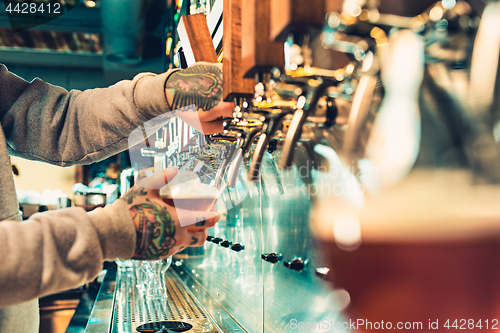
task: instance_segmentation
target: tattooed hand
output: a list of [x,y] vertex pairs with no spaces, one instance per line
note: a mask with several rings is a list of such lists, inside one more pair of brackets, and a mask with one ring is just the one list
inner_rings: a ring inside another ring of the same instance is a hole
[[[132,259],[162,259],[172,255],[187,247],[203,246],[207,236],[207,229],[214,226],[220,218],[218,212],[209,212],[189,211],[173,207],[163,202],[159,194],[159,189],[163,186],[177,174],[177,168],[171,167],[144,178],[145,172],[140,176],[137,185],[132,188],[120,198],[127,203],[136,228],[136,246]],[[182,215],[183,223],[190,220],[196,228],[188,226],[182,227],[178,221]]]
[[222,64],[214,63],[198,62],[190,67],[176,72],[171,75],[165,85],[165,94],[168,102],[174,114],[199,131],[205,134],[221,133],[224,120],[222,119],[232,117],[233,103],[225,102],[222,101]]

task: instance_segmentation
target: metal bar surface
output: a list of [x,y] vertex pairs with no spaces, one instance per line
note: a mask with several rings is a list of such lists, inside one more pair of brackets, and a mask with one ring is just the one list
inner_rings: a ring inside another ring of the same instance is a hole
[[108,266],[107,272],[101,287],[87,325],[85,331],[87,333],[106,333],[110,332],[114,299],[114,295],[116,283],[116,264],[112,263]]
[[217,323],[217,324],[224,333],[237,332],[249,332],[242,327],[234,317],[230,315],[222,305],[208,293],[205,289],[188,270],[187,267],[183,266],[181,261],[177,261],[172,266],[172,268],[175,272],[178,278],[186,287],[203,307],[212,320]]
[[83,293],[79,303],[72,318],[66,329],[65,333],[79,333],[84,332],[89,319],[98,294],[99,290],[90,288],[85,292]]
[[[239,325],[235,324],[233,319],[206,293],[201,285],[188,276],[186,272],[176,266],[177,270],[169,269],[165,274],[167,290],[167,297],[150,297],[142,290],[138,286],[146,281],[137,281],[136,270],[132,267],[118,271],[117,278],[111,333],[134,333],[139,326],[162,322],[182,322],[193,327],[188,332],[197,333],[203,333],[241,332],[244,330]],[[178,261],[176,265],[182,265]],[[199,299],[203,300],[202,304]]]

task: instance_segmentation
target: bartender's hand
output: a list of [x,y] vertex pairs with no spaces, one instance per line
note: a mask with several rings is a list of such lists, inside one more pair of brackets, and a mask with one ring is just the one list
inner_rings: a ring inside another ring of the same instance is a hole
[[174,114],[196,129],[204,134],[212,134],[221,132],[223,127],[224,118],[231,118],[234,104],[229,102],[223,102],[222,97],[222,64],[218,63],[198,62],[188,68],[176,72],[171,75],[165,85],[165,94],[168,102]]
[[[159,195],[159,189],[163,186],[177,174],[177,168],[171,167],[146,177],[144,171],[139,177],[137,184],[124,194],[120,199],[127,203],[136,228],[136,246],[132,259],[162,259],[172,255],[188,247],[202,246],[207,238],[207,229],[214,226],[219,220],[220,216],[218,212],[211,212],[191,211],[175,208],[165,203]],[[180,215],[185,226],[187,227],[182,227],[179,222]]]

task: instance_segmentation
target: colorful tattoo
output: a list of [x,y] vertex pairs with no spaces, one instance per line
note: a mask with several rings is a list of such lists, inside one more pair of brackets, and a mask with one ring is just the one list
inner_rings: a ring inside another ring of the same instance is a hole
[[146,199],[150,203],[145,203],[133,206],[130,210],[136,227],[136,246],[133,258],[148,259],[155,259],[166,256],[176,243],[175,234],[176,230],[174,221],[172,221],[171,216],[164,207],[159,204],[150,201]]
[[143,179],[147,178],[153,175],[154,173],[154,168],[146,168],[148,169],[141,170],[138,175],[136,181],[136,183],[138,183]]
[[127,202],[127,204],[131,205],[133,201],[133,199],[137,196],[141,196],[147,195],[147,192],[143,189],[139,187],[133,187],[120,198],[121,199]]
[[216,106],[220,101],[222,93],[222,72],[218,67],[209,65],[198,65],[173,73],[166,84],[166,88],[175,90],[172,106],[172,110],[182,112],[195,109],[191,105],[196,105],[196,109],[200,109],[207,111]]
[[204,226],[206,223],[205,219],[203,217],[202,219],[196,218],[196,222],[195,225],[198,226]]

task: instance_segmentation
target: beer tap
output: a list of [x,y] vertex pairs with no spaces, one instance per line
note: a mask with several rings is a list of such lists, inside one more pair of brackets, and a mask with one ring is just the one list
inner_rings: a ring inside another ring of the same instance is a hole
[[[326,4],[324,0],[313,0],[314,4],[293,0],[259,2],[258,7],[255,1],[250,1],[245,5],[251,15],[245,16],[243,20],[243,29],[250,32],[243,35],[244,59],[246,54],[250,54],[246,73],[247,77],[254,74],[257,78],[252,114],[260,114],[263,125],[249,168],[249,178],[254,181],[258,179],[263,156],[273,138],[282,139],[277,133],[284,129],[283,122],[292,118],[291,126],[287,130],[283,153],[291,158],[294,145],[290,144],[290,135],[294,138],[294,142],[301,136],[295,120],[303,110],[308,98],[312,99],[307,103],[314,110],[322,92],[326,92],[327,88],[336,85],[336,81],[328,79],[319,81],[311,74],[312,60],[311,36],[316,35],[321,31],[323,24]],[[259,49],[269,49],[270,45],[279,45],[281,59],[270,57],[263,59],[262,54],[257,53]],[[333,71],[322,70],[324,76],[331,75]],[[312,112],[307,112],[301,125]],[[291,71],[295,73],[301,71],[300,75],[290,75]],[[281,69],[286,69],[285,76],[280,73]],[[316,89],[321,94],[313,94]],[[268,35],[272,41],[266,40]],[[286,39],[289,43],[283,44]],[[309,86],[313,81],[313,87]]]
[[[324,0],[315,0],[311,3],[306,4],[302,1],[296,0],[278,0],[271,3],[271,39],[285,43],[285,74],[281,79],[289,84],[305,83],[300,88],[301,93],[297,95],[294,106],[292,111],[293,115],[285,138],[279,163],[279,167],[290,167],[293,161],[293,152],[302,134],[302,128],[307,121],[314,126],[330,126],[334,124],[337,113],[335,98],[328,97],[331,88],[340,88],[339,83],[346,80],[352,73],[357,65],[356,61],[351,61],[338,69],[326,69],[313,67],[314,52],[313,41],[317,41],[325,23],[326,10],[331,4]],[[328,106],[326,117],[315,117],[319,101],[326,98]]]
[[282,121],[283,121],[285,117],[292,113],[293,109],[285,109],[275,114],[269,113],[265,118],[255,150],[250,163],[249,172],[249,179],[253,181],[257,181],[260,174],[260,165],[262,161],[264,153],[268,148],[270,141],[282,125]]
[[233,118],[234,119],[225,123],[223,133],[211,137],[214,142],[227,142],[226,146],[227,153],[223,162],[223,167],[224,173],[228,172],[228,185],[233,189],[236,183],[238,171],[243,161],[245,155],[249,150],[257,135],[261,132],[262,126],[262,122],[258,121],[258,120]]
[[[366,174],[367,165],[378,167],[378,179],[363,180],[366,186],[376,187],[396,182],[404,176],[413,165],[419,148],[420,134],[419,99],[418,90],[422,81],[424,56],[430,63],[427,70],[435,80],[435,68],[439,67],[441,75],[448,70],[438,64],[446,62],[460,66],[467,62],[465,47],[456,49],[448,43],[443,48],[440,42],[444,33],[457,35],[466,28],[458,22],[471,22],[465,3],[460,4],[439,2],[435,3],[425,1],[417,3],[401,2],[402,8],[391,8],[374,5],[372,1],[368,1],[363,5],[349,3],[340,14],[332,13],[327,16],[328,25],[332,30],[324,34],[323,43],[326,47],[349,53],[356,58],[364,53],[355,50],[365,44],[364,57],[360,62],[359,81],[353,99],[343,149],[344,156],[357,160],[360,174]],[[453,129],[459,116],[444,116],[451,123],[450,128],[464,136],[464,129]],[[382,160],[389,160],[389,155],[392,159],[390,165],[382,165]],[[477,84],[469,84],[470,89],[479,91]],[[393,68],[404,68],[404,77],[397,77],[402,71]],[[462,42],[468,34],[464,32],[460,36]],[[483,60],[476,68],[485,68]],[[391,123],[398,124],[398,128],[390,128]],[[398,134],[397,130],[405,126],[405,130]],[[425,38],[425,50],[422,44],[421,37]],[[384,87],[383,100],[381,90],[382,82]],[[472,70],[470,76],[474,82],[474,74]],[[441,108],[441,112],[446,112],[447,108]],[[468,119],[468,127],[473,122]],[[356,10],[352,9],[357,6],[361,6]]]
[[[372,96],[377,80],[374,74],[378,71],[378,64],[374,59],[372,50],[376,45],[373,41],[380,33],[367,39],[338,33],[334,34],[325,30],[321,36],[322,47],[341,52],[346,55],[348,60],[343,67],[334,70],[312,67],[310,59],[312,58],[311,49],[307,46],[310,42],[310,32],[296,32],[287,38],[288,49],[286,76],[283,80],[292,81],[302,80],[309,83],[309,91],[298,99],[297,106],[287,133],[280,162],[280,167],[290,167],[293,160],[293,152],[302,133],[302,128],[306,122],[315,127],[319,127],[314,132],[318,140],[326,139],[329,145],[340,149],[345,146],[349,146],[350,128],[347,128],[347,135],[343,135],[344,129],[340,128],[332,128],[330,131],[343,133],[324,133],[327,128],[331,128],[336,122],[339,108],[344,108],[346,103],[350,105],[349,119],[358,119],[355,115],[368,113],[370,102],[368,97]],[[319,117],[315,115],[318,108],[318,102],[325,98],[328,104],[326,117]],[[340,24],[340,19],[335,13],[327,16],[329,25]],[[351,141],[357,139],[356,135]]]
[[[272,35],[270,21],[270,8],[277,3],[268,0],[258,2],[254,0],[243,2],[242,11],[249,14],[242,17],[241,69],[246,78],[255,78],[252,101],[246,96],[246,107],[236,104],[235,119],[227,123],[222,136],[233,135],[239,138],[238,147],[235,151],[229,179],[235,179],[235,172],[254,140],[259,137],[249,165],[249,179],[255,181],[259,179],[261,165],[264,154],[273,138],[282,139],[283,121],[299,115],[307,104],[307,112],[303,113],[304,119],[300,119],[301,126],[313,112],[320,98],[324,96],[328,88],[336,85],[337,81],[327,76],[338,76],[336,71],[322,70],[323,78],[318,80],[308,72],[312,65],[312,51],[310,45],[310,33],[320,32],[324,19],[325,0],[315,0],[321,10],[307,8],[308,15],[302,15],[300,26],[307,26],[308,33],[292,33],[297,42],[290,45],[287,61],[293,64],[285,67],[284,43],[271,41],[266,37]],[[292,156],[291,152],[301,132],[297,127],[297,122],[292,120],[292,124],[286,135],[288,140],[285,140],[285,155]],[[231,67],[232,75],[237,64],[233,43],[228,46],[228,54],[234,56],[227,62]],[[305,69],[301,75],[288,75],[282,76],[281,71],[286,67],[294,69]],[[251,128],[251,136],[248,129],[239,128],[240,124],[252,121],[259,125]],[[329,107],[328,122],[332,123],[331,111],[336,108]],[[236,0],[228,1],[234,10]],[[233,35],[225,40],[234,42]],[[298,0],[294,5],[303,6]],[[224,62],[224,71],[229,71]],[[291,134],[293,145],[289,144]],[[230,15],[230,20],[234,22],[234,17]],[[224,77],[235,78],[225,74]],[[268,50],[264,54],[261,50]],[[212,139],[218,140],[216,135]],[[234,29],[230,32],[234,35]]]
[[282,167],[286,168],[291,166],[293,161],[293,151],[295,148],[296,142],[301,138],[302,128],[308,117],[312,115],[318,104],[320,98],[324,96],[329,88],[337,85],[337,81],[324,78],[318,86],[313,88],[311,98],[309,103],[307,103],[306,96],[301,95],[298,99],[295,111],[288,130],[286,136],[282,151],[282,153],[279,164]]
[[[420,117],[418,103],[418,92],[423,76],[423,43],[420,35],[430,24],[429,15],[419,15],[428,5],[425,1],[418,4],[419,9],[411,8],[401,9],[393,14],[387,14],[388,9],[384,7],[382,15],[372,1],[368,0],[363,6],[350,2],[345,3],[344,10],[341,14],[331,13],[327,20],[332,32],[325,34],[324,46],[350,53],[360,64],[358,71],[359,80],[353,99],[343,149],[343,155],[356,161],[364,185],[371,189],[396,182],[406,175],[414,164],[419,147],[420,135]],[[370,177],[367,168],[377,166],[378,178]],[[382,101],[376,92],[383,82],[385,93]],[[404,28],[388,37],[388,33],[392,27]],[[377,108],[376,115],[373,111],[373,107]],[[363,49],[358,48],[364,45]]]
[[[260,174],[260,169],[265,151],[267,150],[271,141],[282,127],[283,120],[293,113],[295,104],[296,93],[288,94],[290,96],[281,96],[275,89],[276,82],[270,76],[279,76],[279,69],[273,68],[272,73],[256,73],[256,84],[254,100],[254,107],[251,116],[259,118],[262,122],[259,138],[250,162],[248,176],[251,181],[258,181]],[[291,85],[292,92],[298,88],[296,85]],[[282,92],[287,92],[283,87],[279,90]],[[303,90],[299,88],[300,93]]]
[[[255,181],[259,179],[262,160],[271,140],[282,130],[284,120],[290,118],[297,108],[297,101],[302,102],[309,90],[307,80],[301,79],[281,80],[281,72],[285,67],[284,43],[270,41],[270,7],[276,3],[268,0],[258,2],[253,0],[240,3],[242,8],[241,12],[248,13],[241,20],[242,37],[241,44],[241,70],[245,78],[255,78],[252,101],[246,96],[247,106],[241,108],[241,112],[235,112],[236,120],[227,123],[223,136],[231,134],[241,138],[235,151],[235,156],[230,173],[230,179],[235,179],[235,172],[254,140],[259,137],[250,161],[248,176],[250,180]],[[226,61],[224,65],[224,70],[234,74],[234,68],[238,66],[238,59],[234,45],[234,39],[235,30],[231,29],[228,47],[230,56],[224,58],[231,67],[226,67]],[[308,35],[303,35],[301,54],[306,55],[305,62],[310,68],[312,61],[308,39]],[[260,124],[251,130],[252,135],[248,135],[248,130],[238,128],[242,123],[251,121]],[[226,0],[232,4],[225,12],[234,12],[235,0]],[[314,20],[322,22],[319,24],[315,24],[316,30],[320,29],[324,18]],[[227,85],[232,87],[231,82],[224,86],[225,93],[232,94],[226,90]],[[225,73],[224,78],[230,80],[236,76],[228,76]],[[318,12],[312,9],[312,14],[318,16]],[[235,20],[234,16],[230,15],[231,23]],[[322,4],[324,8],[324,0],[318,0]],[[236,95],[241,94],[241,88]],[[240,106],[236,105],[235,111]],[[217,135],[212,138],[217,140]],[[231,180],[229,184],[235,184]],[[249,90],[244,90],[246,94]]]

